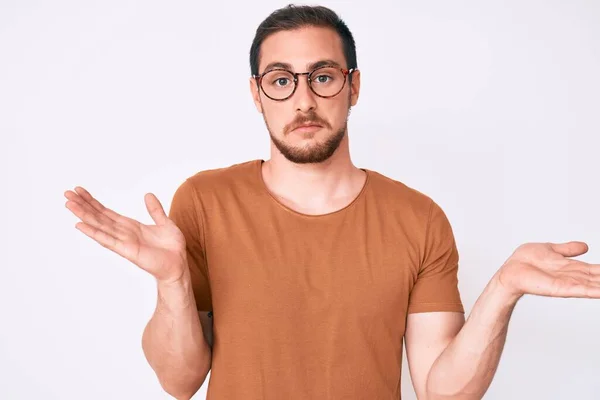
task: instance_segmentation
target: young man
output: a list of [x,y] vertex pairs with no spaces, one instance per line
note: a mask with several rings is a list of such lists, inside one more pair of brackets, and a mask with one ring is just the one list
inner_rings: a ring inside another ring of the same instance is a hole
[[145,195],[146,206],[156,225],[143,225],[104,207],[81,187],[66,193],[68,207],[83,220],[75,227],[155,276],[158,284],[158,304],[142,338],[144,351],[163,388],[177,399],[190,399],[211,372],[207,399],[399,399],[403,342],[406,346],[410,372],[418,399],[480,399],[487,390],[498,365],[512,309],[524,294],[564,297],[600,297],[599,267],[568,258],[586,253],[586,243],[531,243],[519,247],[499,269],[476,303],[466,323],[458,286],[458,253],[450,223],[439,205],[423,193],[371,170],[354,167],[349,154],[347,116],[359,98],[360,80],[353,37],[345,24],[327,7],[289,7],[274,12],[259,26],[250,53],[252,96],[271,136],[271,159],[253,160],[218,169],[199,172],[183,182],[174,195],[168,217],[154,194]]

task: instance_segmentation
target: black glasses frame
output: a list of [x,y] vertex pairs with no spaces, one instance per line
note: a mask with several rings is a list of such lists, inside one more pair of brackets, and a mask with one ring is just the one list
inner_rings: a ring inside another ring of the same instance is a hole
[[[307,78],[308,86],[315,95],[322,98],[331,98],[337,96],[342,91],[345,86],[348,76],[357,70],[357,68],[350,68],[350,69],[334,67],[335,66],[326,65],[316,68],[309,72],[297,72],[295,73],[287,69],[281,68],[276,68],[270,69],[258,75],[251,75],[257,81],[257,86],[265,95],[265,96],[274,101],[284,101],[292,97],[298,86],[298,77],[306,74]],[[324,68],[332,68],[339,69],[342,73],[344,77],[344,81],[339,91],[332,95],[324,96],[319,94],[313,89],[311,75]],[[282,71],[287,72],[293,76],[294,87],[291,93],[285,98],[281,99],[270,97],[266,92],[262,86],[262,80],[265,75],[274,71]]]

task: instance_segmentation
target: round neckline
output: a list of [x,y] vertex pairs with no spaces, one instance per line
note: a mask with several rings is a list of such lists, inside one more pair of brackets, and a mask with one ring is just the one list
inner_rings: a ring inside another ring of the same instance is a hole
[[365,168],[359,168],[366,173],[365,181],[361,189],[351,202],[337,210],[322,214],[308,214],[295,210],[284,204],[270,191],[265,182],[262,175],[262,165],[265,161],[262,159],[256,159],[254,162],[254,167],[256,170],[257,177],[262,190],[276,205],[288,212],[300,217],[312,219],[325,218],[337,215],[346,211],[353,207],[358,202],[363,198],[371,180],[371,174],[369,170]]

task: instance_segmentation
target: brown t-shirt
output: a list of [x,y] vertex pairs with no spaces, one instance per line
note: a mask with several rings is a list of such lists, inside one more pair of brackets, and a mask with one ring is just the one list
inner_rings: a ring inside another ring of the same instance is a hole
[[207,396],[208,400],[276,400],[341,399],[398,400],[400,396],[403,338],[408,313],[439,311],[464,312],[458,288],[458,253],[450,223],[442,210],[432,199],[400,182],[368,169],[365,185],[354,201],[343,209],[324,215],[305,215],[288,208],[271,195],[262,179],[261,160],[252,160],[227,167],[199,172],[185,180],[177,189],[171,203],[170,217],[180,228],[187,239],[188,257],[198,311],[213,311],[214,337],[212,364]]

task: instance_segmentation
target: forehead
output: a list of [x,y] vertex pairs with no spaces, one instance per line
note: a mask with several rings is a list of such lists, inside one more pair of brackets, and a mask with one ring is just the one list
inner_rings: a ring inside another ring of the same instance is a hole
[[299,29],[282,31],[277,32],[267,37],[262,43],[260,53],[259,71],[263,71],[266,65],[277,62],[286,63],[290,64],[295,71],[304,71],[307,67],[307,65],[322,60],[333,60],[341,66],[345,67],[346,65],[341,38],[334,29],[319,27],[304,27]]

